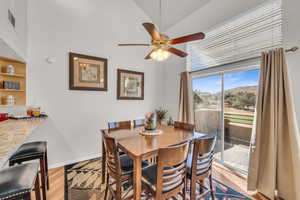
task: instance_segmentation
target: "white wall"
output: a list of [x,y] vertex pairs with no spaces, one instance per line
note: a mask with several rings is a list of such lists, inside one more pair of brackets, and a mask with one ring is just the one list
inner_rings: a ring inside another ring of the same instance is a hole
[[[177,56],[172,55],[169,59],[159,64],[163,67],[164,71],[164,106],[168,111],[168,116],[173,118],[171,119],[175,120],[178,120],[179,97],[180,83],[180,73],[184,71],[186,71],[186,60],[185,58],[181,58]],[[185,46],[186,45],[177,45],[177,48],[186,51]]]
[[[99,129],[108,127],[106,122],[143,118],[145,113],[151,111],[162,104],[163,91],[162,70],[154,61],[145,61],[144,57],[150,49],[143,47],[117,47],[118,42],[149,42],[149,37],[143,28],[142,23],[149,20],[145,15],[132,1],[116,0],[43,0],[29,0],[28,5],[29,42],[28,55],[28,104],[41,105],[50,115],[47,134],[42,127],[39,135],[35,134],[30,140],[41,138],[51,141],[49,145],[49,159],[52,166],[64,161],[66,162],[100,155],[100,138]],[[90,91],[68,91],[68,55],[69,51],[90,55],[108,58],[108,92]],[[116,100],[116,85],[117,68],[133,70],[145,72],[145,101]],[[52,64],[48,64],[45,60],[49,56],[56,61]]]
[[[289,48],[296,46],[300,47],[300,21],[298,20],[300,17],[299,9],[300,7],[300,1],[283,1],[284,18],[283,25],[284,47]],[[295,110],[298,122],[298,128],[300,128],[300,87],[299,89],[300,83],[300,78],[299,80],[300,72],[300,50],[296,51],[298,52],[290,53],[286,54],[286,56],[291,82],[292,90],[294,98]]]
[[[2,39],[9,47],[15,51],[18,56],[13,58],[25,60],[27,55],[27,8],[27,0],[1,0],[0,3],[0,39]],[[8,9],[10,9],[13,13],[15,17],[16,21],[16,26],[14,29],[13,27],[8,20]],[[0,45],[0,50],[2,54],[2,45]]]

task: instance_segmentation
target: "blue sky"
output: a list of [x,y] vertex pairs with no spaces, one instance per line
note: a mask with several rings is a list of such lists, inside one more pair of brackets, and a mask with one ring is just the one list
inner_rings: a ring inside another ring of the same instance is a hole
[[[251,71],[246,71],[227,74],[224,75],[224,89],[226,90],[238,87],[247,86],[254,86],[258,84],[259,74],[259,70],[249,70]],[[203,92],[209,92],[213,93],[220,92],[221,90],[221,76],[211,76],[213,77],[209,77],[193,79],[193,90],[199,90]]]

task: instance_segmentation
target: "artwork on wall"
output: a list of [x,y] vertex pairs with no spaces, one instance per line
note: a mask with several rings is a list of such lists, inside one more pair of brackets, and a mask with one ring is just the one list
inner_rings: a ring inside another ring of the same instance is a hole
[[91,56],[84,55],[70,52],[69,55],[69,90],[88,90],[103,91],[107,91],[107,59]]
[[143,72],[139,72],[126,70],[118,69],[117,76],[117,99],[124,100],[143,100],[144,98],[144,74]]

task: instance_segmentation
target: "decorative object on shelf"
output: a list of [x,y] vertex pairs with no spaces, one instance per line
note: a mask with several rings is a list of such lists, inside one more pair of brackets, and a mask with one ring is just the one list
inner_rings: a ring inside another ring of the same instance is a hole
[[117,99],[122,100],[143,100],[144,98],[144,74],[143,72],[139,72],[126,70],[118,69],[117,74]]
[[69,90],[80,90],[101,91],[107,91],[107,59],[91,56],[74,53],[69,53]]
[[149,113],[145,115],[145,127],[144,125],[145,130],[155,130],[157,127],[157,122],[156,113]]
[[13,65],[8,65],[6,69],[6,73],[11,74],[15,74],[15,69]]
[[19,82],[7,81],[3,81],[3,88],[5,89],[9,89],[20,90],[20,83]]
[[15,99],[13,95],[8,95],[5,99],[5,104],[8,105],[15,105]]
[[167,121],[168,126],[173,126],[174,125],[174,121],[173,121],[172,117],[169,117],[168,123]]
[[160,125],[166,118],[168,111],[164,109],[161,107],[159,107],[159,108],[155,110],[155,112],[157,116],[157,120]]

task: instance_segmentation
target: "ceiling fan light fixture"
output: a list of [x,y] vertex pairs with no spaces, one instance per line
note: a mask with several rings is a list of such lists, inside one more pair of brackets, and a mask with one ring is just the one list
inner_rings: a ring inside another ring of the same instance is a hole
[[154,50],[150,55],[150,56],[153,60],[162,61],[163,61],[169,58],[170,57],[170,53],[162,48],[158,48]]

